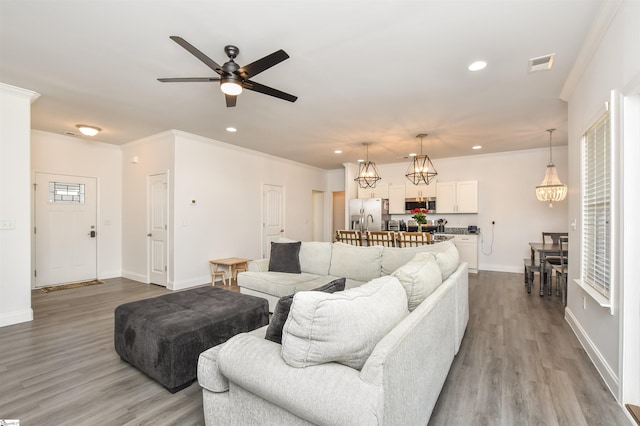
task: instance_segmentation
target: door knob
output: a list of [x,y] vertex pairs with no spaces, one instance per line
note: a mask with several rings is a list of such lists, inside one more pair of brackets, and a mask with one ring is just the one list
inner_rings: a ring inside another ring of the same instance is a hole
[[148,233],[147,236],[150,237],[152,236],[152,233]]
[[96,232],[97,231],[94,230],[90,231],[88,235],[92,238],[95,238],[96,236]]

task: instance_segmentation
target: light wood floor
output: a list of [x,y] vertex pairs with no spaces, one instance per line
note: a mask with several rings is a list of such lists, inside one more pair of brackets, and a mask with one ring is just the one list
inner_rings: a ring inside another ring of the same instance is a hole
[[[0,328],[0,419],[21,419],[21,425],[203,425],[201,391],[196,383],[174,395],[120,359],[113,349],[113,311],[118,304],[168,293],[164,288],[123,279],[110,279],[103,285],[45,293],[38,291],[31,293],[35,321]],[[528,295],[524,289],[522,274],[483,272],[470,276],[470,320],[466,334],[429,425],[629,425],[621,409],[610,394],[563,318],[561,304],[556,297]]]

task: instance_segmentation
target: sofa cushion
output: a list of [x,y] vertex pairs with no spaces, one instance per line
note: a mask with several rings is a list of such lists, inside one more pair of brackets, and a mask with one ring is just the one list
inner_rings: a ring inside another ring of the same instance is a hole
[[282,357],[288,365],[300,368],[330,362],[336,362],[360,370],[377,343],[408,314],[406,293],[396,277],[384,276],[373,280],[359,287],[332,294],[317,292],[300,292],[295,294],[288,318],[283,329],[282,344]]
[[[277,343],[281,343],[283,327],[289,314],[290,309],[293,299],[293,295],[289,295],[281,298],[278,301],[275,308],[268,327],[266,331],[265,338]],[[345,287],[345,278],[338,278],[327,284],[313,290],[311,291],[319,291],[329,293],[333,293],[339,291],[343,291]]]
[[[310,241],[311,242],[302,241],[299,255],[301,271],[313,274],[322,275],[329,275],[329,271],[332,254],[332,243],[328,242],[324,242]],[[281,237],[276,241],[281,242],[295,242],[297,241],[283,237]]]
[[[238,284],[240,287],[272,295],[276,297],[283,297],[294,293],[299,286],[303,286],[307,283],[318,279],[318,275],[305,273],[295,274],[279,272],[255,272],[249,271],[238,275]],[[310,289],[319,287],[322,283],[317,285],[312,285],[303,289]]]
[[432,253],[427,253],[423,252],[415,255],[413,259],[393,272],[392,275],[398,279],[404,288],[407,294],[409,312],[412,311],[421,303],[442,283],[441,272],[435,257]]
[[442,281],[445,281],[457,268],[459,264],[459,254],[457,249],[452,241],[447,241],[439,244],[441,250],[436,253],[436,260],[440,268],[442,277]]
[[269,265],[269,271],[274,272],[280,272],[301,274],[301,271],[299,257],[301,242],[286,243],[272,242],[271,245],[271,251]]
[[391,275],[396,270],[414,258],[417,253],[428,252],[433,251],[433,245],[421,245],[423,246],[411,247],[405,247],[401,248],[397,247],[385,247],[383,253],[381,261],[381,269],[382,275]]
[[337,242],[333,244],[333,250],[330,269],[330,275],[349,278],[358,281],[367,282],[373,279],[381,276],[381,259],[383,250],[383,246],[372,246],[368,247],[354,246],[343,243]]

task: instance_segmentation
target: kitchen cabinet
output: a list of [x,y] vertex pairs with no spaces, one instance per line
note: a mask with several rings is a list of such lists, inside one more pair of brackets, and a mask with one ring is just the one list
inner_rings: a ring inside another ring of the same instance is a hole
[[456,182],[437,182],[437,214],[452,213],[478,213],[478,181],[458,181]]
[[374,188],[362,188],[358,186],[358,198],[378,198],[389,199],[389,185],[382,182],[384,181],[379,181]]
[[390,185],[388,189],[389,195],[389,214],[405,214],[405,197],[406,199],[405,190],[405,185]]
[[437,183],[433,182],[428,185],[415,185],[409,182],[405,184],[405,198],[432,198],[436,197],[436,184]]
[[470,273],[478,273],[478,235],[461,234],[444,234],[446,235],[454,237],[453,242],[459,252],[460,262],[468,262],[468,269]]

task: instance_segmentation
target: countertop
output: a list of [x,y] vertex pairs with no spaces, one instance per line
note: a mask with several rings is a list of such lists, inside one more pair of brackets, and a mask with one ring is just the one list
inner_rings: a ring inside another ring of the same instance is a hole
[[467,227],[445,227],[445,231],[443,232],[435,232],[435,234],[444,234],[465,235],[476,235],[480,234],[480,228],[478,228],[476,232],[469,232]]

